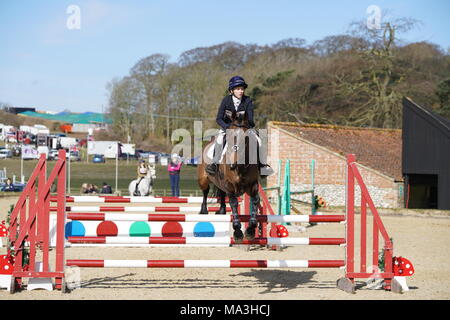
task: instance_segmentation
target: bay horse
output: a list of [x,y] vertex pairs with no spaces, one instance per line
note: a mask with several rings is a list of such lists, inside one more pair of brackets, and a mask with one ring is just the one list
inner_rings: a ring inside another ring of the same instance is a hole
[[[233,217],[232,225],[234,230],[234,240],[238,243],[242,242],[244,235],[241,230],[241,224],[238,217],[238,198],[245,193],[250,196],[252,205],[248,226],[245,231],[245,238],[252,241],[255,237],[255,230],[258,224],[256,216],[260,201],[258,190],[260,173],[258,163],[255,158],[257,155],[257,150],[251,150],[250,147],[254,146],[258,147],[256,140],[251,141],[256,134],[249,126],[247,116],[244,111],[238,112],[234,112],[228,115],[233,122],[227,131],[227,140],[225,157],[227,161],[221,161],[218,165],[218,170],[214,176],[206,172],[205,168],[207,164],[204,160],[207,156],[209,148],[214,147],[217,136],[208,143],[203,150],[203,158],[198,167],[198,183],[203,193],[203,199],[200,214],[208,214],[206,202],[210,188],[209,183],[214,184],[218,191],[218,195],[220,199],[220,209],[214,214],[226,214],[225,196],[228,196]],[[224,138],[222,145],[226,142]]]

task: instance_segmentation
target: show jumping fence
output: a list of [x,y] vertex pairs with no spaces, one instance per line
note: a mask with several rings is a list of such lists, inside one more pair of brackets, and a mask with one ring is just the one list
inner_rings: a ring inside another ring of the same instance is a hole
[[[14,257],[14,266],[11,276],[10,293],[23,286],[23,278],[55,278],[55,288],[65,291],[65,267],[73,266],[91,268],[121,267],[132,268],[317,268],[345,268],[345,276],[337,281],[338,288],[353,293],[355,289],[355,278],[370,278],[376,275],[384,280],[384,289],[401,293],[401,286],[394,280],[393,263],[393,245],[380,218],[356,165],[355,155],[347,155],[347,179],[346,183],[347,201],[346,215],[277,215],[273,210],[263,189],[259,189],[261,201],[257,218],[261,226],[258,230],[256,239],[251,241],[244,240],[241,245],[261,245],[271,247],[285,245],[338,245],[345,246],[345,258],[341,260],[88,260],[84,259],[66,260],[64,255],[66,246],[78,244],[178,244],[236,245],[234,239],[229,236],[213,237],[203,237],[176,235],[159,237],[155,236],[128,237],[117,234],[112,235],[76,236],[66,234],[66,220],[98,222],[126,221],[155,222],[192,222],[231,223],[232,217],[227,215],[207,215],[191,214],[200,211],[198,207],[174,207],[80,206],[65,206],[69,203],[194,203],[199,203],[200,198],[92,196],[66,197],[66,157],[64,151],[60,151],[57,163],[47,179],[46,160],[42,155],[11,215],[10,221],[8,254]],[[276,234],[277,222],[328,222],[343,223],[346,227],[345,238],[279,238]],[[368,272],[367,259],[367,206],[373,215],[372,250],[371,266],[378,266],[379,242],[383,242],[385,267],[383,272],[379,273],[375,269]],[[361,190],[360,265],[359,271],[355,271],[355,179]],[[50,227],[49,223],[51,215],[56,216],[54,242],[54,267],[50,269]],[[248,196],[243,197],[243,208],[239,212],[241,221],[245,223],[249,220],[250,200]],[[37,250],[41,250],[42,268],[36,269]],[[50,196],[50,186],[57,180],[57,196]],[[210,199],[208,204],[217,203],[217,199]],[[211,207],[212,212],[218,208]],[[51,203],[57,204],[51,208]]]

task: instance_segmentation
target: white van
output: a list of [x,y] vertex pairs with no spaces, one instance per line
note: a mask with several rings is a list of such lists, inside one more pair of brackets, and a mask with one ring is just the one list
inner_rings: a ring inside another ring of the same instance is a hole
[[2,159],[11,158],[12,156],[12,151],[8,149],[0,149],[0,159]]

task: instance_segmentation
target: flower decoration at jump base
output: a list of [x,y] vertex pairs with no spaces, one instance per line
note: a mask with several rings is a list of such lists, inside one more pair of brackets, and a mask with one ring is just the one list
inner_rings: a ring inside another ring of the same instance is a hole
[[395,276],[412,276],[414,273],[414,268],[411,262],[407,259],[400,256],[401,257],[394,257],[393,260],[393,269]]
[[10,255],[0,255],[0,274],[3,275],[8,275],[12,274],[14,266],[14,257],[13,257]]
[[6,225],[5,221],[3,220],[0,225],[0,237],[7,237],[8,235],[8,227]]
[[277,225],[276,227],[277,233],[277,237],[288,237],[289,235],[289,233],[286,227],[282,225]]
[[289,236],[289,232],[285,226],[281,225],[276,225],[270,229],[269,234],[270,237],[279,238],[287,237]]

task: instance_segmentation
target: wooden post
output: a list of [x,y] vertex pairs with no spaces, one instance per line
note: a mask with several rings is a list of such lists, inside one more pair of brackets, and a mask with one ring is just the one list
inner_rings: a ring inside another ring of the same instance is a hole
[[[346,256],[346,273],[354,273],[354,201],[355,191],[354,189],[355,185],[354,178],[354,174],[352,168],[350,164],[356,161],[355,157],[352,153],[347,156],[347,185],[346,218]],[[353,278],[348,278],[353,281]]]

